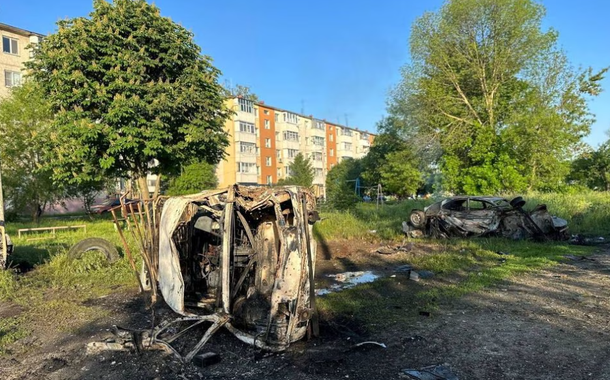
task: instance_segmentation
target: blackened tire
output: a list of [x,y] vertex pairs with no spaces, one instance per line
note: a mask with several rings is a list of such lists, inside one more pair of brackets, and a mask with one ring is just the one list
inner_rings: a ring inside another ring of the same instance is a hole
[[118,260],[120,256],[114,244],[105,239],[101,238],[94,237],[92,238],[87,238],[80,241],[73,245],[68,252],[69,258],[73,259],[77,259],[81,258],[84,253],[91,251],[97,251],[102,252],[110,263],[112,263]]
[[512,208],[518,209],[522,208],[526,203],[525,201],[522,197],[518,196],[510,201],[510,204]]
[[409,216],[409,220],[412,226],[416,228],[420,229],[424,227],[426,223],[426,216],[424,212],[420,210],[413,210]]

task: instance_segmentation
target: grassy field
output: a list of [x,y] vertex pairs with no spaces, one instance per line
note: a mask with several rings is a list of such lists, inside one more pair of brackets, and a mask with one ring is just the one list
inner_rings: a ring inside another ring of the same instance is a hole
[[[125,257],[110,266],[102,257],[91,255],[81,260],[68,260],[67,251],[72,244],[86,237],[97,236],[111,240],[120,247],[119,237],[109,219],[84,217],[80,219],[45,218],[39,226],[51,226],[87,224],[87,232],[81,230],[58,232],[56,238],[29,240],[50,235],[27,235],[18,239],[16,229],[34,227],[27,223],[9,224],[7,228],[15,246],[12,263],[28,273],[17,273],[13,270],[0,271],[0,303],[16,305],[22,311],[18,316],[0,319],[0,354],[6,352],[13,342],[30,334],[32,323],[41,321],[62,329],[70,330],[97,318],[104,318],[103,311],[85,306],[82,301],[125,289],[135,289],[137,285],[134,275]],[[428,270],[435,273],[434,281],[424,284],[387,278],[338,293],[319,298],[320,309],[326,317],[357,318],[369,327],[408,322],[420,310],[433,310],[452,298],[492,286],[510,277],[558,264],[566,254],[583,255],[591,253],[594,248],[571,246],[560,242],[538,243],[526,241],[516,242],[499,239],[484,239],[436,241],[421,239],[416,244],[435,248],[428,253],[410,256],[408,262],[417,270]],[[351,212],[321,212],[322,219],[314,228],[317,239],[323,241],[346,239],[355,242],[402,242],[401,222],[406,219],[411,208],[423,208],[430,200],[419,200],[385,205],[377,209],[374,204],[361,204]],[[588,193],[579,195],[533,194],[526,198],[529,208],[538,203],[546,203],[552,213],[569,220],[572,233],[607,236],[610,226],[610,195],[596,193]],[[498,250],[509,254],[498,256]]]

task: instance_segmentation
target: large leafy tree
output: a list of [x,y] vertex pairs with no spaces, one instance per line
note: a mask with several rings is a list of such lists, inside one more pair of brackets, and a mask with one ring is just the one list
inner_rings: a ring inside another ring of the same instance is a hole
[[380,172],[385,191],[400,197],[405,197],[416,194],[417,190],[423,185],[423,175],[417,167],[417,160],[414,152],[406,149],[388,154],[385,164],[381,167]]
[[360,199],[356,192],[355,183],[362,175],[364,169],[362,159],[355,159],[349,158],[343,160],[332,168],[327,174],[326,183],[326,194],[328,204],[332,207],[341,210],[351,209]]
[[209,57],[201,55],[200,48],[194,43],[192,33],[160,14],[159,9],[143,0],[116,0],[111,3],[101,0],[94,0],[94,10],[89,16],[59,21],[57,31],[43,40],[28,67],[50,101],[51,112],[55,114],[50,142],[52,149],[47,161],[56,181],[76,183],[106,176],[132,177],[136,179],[144,198],[149,197],[145,177],[149,171],[169,174],[179,172],[180,164],[195,158],[212,163],[219,162],[229,141],[222,127],[230,112],[224,105],[223,97],[224,91],[217,81],[220,72],[212,65]]
[[3,187],[6,203],[12,213],[29,214],[36,223],[46,207],[70,198],[81,198],[87,210],[95,196],[108,185],[104,181],[90,180],[82,181],[77,184],[54,183],[51,170],[45,167],[45,158],[48,154],[48,141],[52,132],[53,115],[48,101],[35,81],[29,80],[23,86],[12,89],[10,97],[0,102],[0,156],[2,165]]
[[595,150],[590,149],[583,152],[571,163],[571,170],[568,178],[574,184],[588,187],[595,190],[610,191],[610,141],[606,141]]
[[429,161],[439,163],[449,190],[470,193],[491,193],[558,186],[568,169],[567,161],[572,147],[588,132],[592,119],[587,107],[587,96],[600,93],[599,82],[606,69],[594,74],[591,70],[577,71],[570,66],[563,52],[556,47],[557,34],[554,30],[542,31],[541,22],[545,12],[543,6],[530,0],[448,0],[439,12],[423,14],[413,25],[410,43],[411,62],[403,68],[403,79],[395,89],[390,100],[389,112],[404,123],[403,134],[423,151],[433,148],[438,154]]
[[13,89],[10,97],[0,102],[0,154],[2,166],[3,188],[6,204],[12,211],[20,213],[28,212],[36,222],[46,206],[63,198],[65,193],[64,189],[53,186],[50,170],[39,170],[44,162],[43,157],[45,152],[43,148],[51,127],[52,114],[47,103],[32,81],[19,88]]
[[290,175],[286,178],[278,181],[278,185],[294,185],[306,187],[311,187],[313,183],[314,173],[312,165],[310,159],[305,157],[302,153],[298,153],[295,157],[293,161],[289,166],[290,170]]

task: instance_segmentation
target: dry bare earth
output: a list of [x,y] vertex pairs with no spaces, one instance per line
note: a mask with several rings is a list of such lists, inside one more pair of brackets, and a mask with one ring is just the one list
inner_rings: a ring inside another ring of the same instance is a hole
[[[20,343],[28,348],[23,356],[0,356],[0,379],[185,379],[310,379],[376,379],[403,378],[399,370],[447,362],[461,379],[610,379],[610,301],[610,250],[606,249],[586,260],[570,261],[547,270],[507,281],[493,289],[469,295],[445,305],[430,317],[421,317],[409,327],[391,327],[374,336],[351,337],[323,327],[321,339],[294,344],[284,355],[266,354],[241,343],[228,333],[222,332],[213,337],[206,349],[221,354],[221,363],[203,369],[191,365],[183,366],[170,355],[151,351],[140,354],[106,353],[87,356],[84,349],[86,343],[106,337],[112,323],[134,328],[144,328],[149,324],[150,314],[144,310],[142,298],[135,293],[119,293],[108,297],[86,301],[92,307],[113,309],[112,317],[95,321],[69,334],[40,325],[34,327],[34,334]],[[351,269],[367,269],[371,265],[379,269],[392,266],[397,260],[396,256],[373,255],[369,261],[361,257],[373,248],[364,244],[328,246],[327,256],[320,258],[320,273],[345,270],[347,258]],[[370,346],[353,349],[353,342],[365,339],[385,342],[387,349]],[[18,314],[19,310],[9,305],[0,306],[0,317]]]

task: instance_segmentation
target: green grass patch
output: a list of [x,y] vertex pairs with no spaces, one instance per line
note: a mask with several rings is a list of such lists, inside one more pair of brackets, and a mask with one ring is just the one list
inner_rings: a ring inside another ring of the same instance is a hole
[[[102,237],[114,243],[122,252],[122,244],[111,220],[104,218],[91,220],[87,218],[78,220],[53,218],[44,220],[38,225],[19,223],[9,225],[7,229],[14,243],[14,254],[9,257],[9,261],[14,267],[30,271],[17,275],[13,269],[0,271],[0,301],[20,305],[22,310],[18,318],[7,319],[6,326],[0,325],[0,354],[8,352],[11,344],[25,335],[25,326],[32,322],[52,328],[77,328],[82,324],[104,315],[104,309],[82,304],[86,300],[107,295],[120,289],[134,288],[138,285],[128,260],[124,257],[111,265],[100,252],[89,252],[77,260],[70,259],[67,254],[68,249],[77,242],[87,237]],[[49,233],[24,234],[20,239],[16,231],[21,228],[60,226],[86,224],[86,231],[82,230],[57,231],[55,238]],[[136,256],[138,251],[134,242],[130,240],[130,248]]]
[[23,326],[23,319],[18,317],[13,317],[11,318],[4,318],[0,319],[0,355],[6,354],[10,352],[7,347],[18,340],[28,336],[29,332]]

